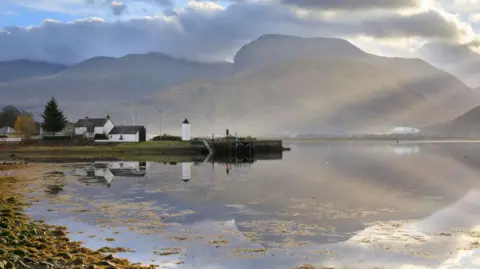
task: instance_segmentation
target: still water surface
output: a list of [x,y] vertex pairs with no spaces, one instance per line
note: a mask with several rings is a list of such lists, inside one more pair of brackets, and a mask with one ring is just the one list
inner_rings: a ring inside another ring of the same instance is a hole
[[132,162],[70,164],[61,169],[64,175],[45,179],[44,188],[45,198],[28,211],[34,218],[47,220],[50,224],[67,225],[72,239],[84,241],[86,246],[95,249],[103,247],[126,247],[135,251],[116,255],[137,262],[157,264],[166,268],[292,268],[302,264],[310,264],[346,268],[480,268],[480,254],[476,248],[480,246],[480,144],[470,143],[313,143],[290,144],[292,151],[284,154],[282,159],[258,161],[252,164],[230,165],[217,163],[175,164]]

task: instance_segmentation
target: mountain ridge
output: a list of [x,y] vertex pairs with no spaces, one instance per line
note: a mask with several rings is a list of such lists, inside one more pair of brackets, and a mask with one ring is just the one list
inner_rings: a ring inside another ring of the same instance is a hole
[[266,35],[243,46],[236,55],[234,63],[200,63],[160,54],[130,55],[119,58],[100,57],[91,59],[51,76],[18,80],[11,83],[0,84],[0,93],[12,95],[4,102],[14,104],[15,100],[26,103],[42,103],[53,94],[67,108],[69,115],[83,118],[88,111],[90,116],[110,114],[120,121],[131,118],[132,109],[120,104],[127,101],[133,104],[141,115],[136,118],[150,130],[159,129],[159,109],[165,114],[163,124],[166,130],[178,131],[178,119],[189,118],[197,127],[200,134],[224,133],[225,127],[252,134],[331,133],[362,131],[384,131],[398,125],[415,127],[432,125],[456,117],[479,103],[475,92],[454,76],[435,67],[420,59],[387,58],[366,53],[347,41],[328,38],[303,38],[291,36]]
[[43,62],[39,61],[25,60],[14,60],[12,61],[0,61],[0,83],[5,83],[20,79],[35,77],[52,75],[60,72],[68,68],[64,65]]

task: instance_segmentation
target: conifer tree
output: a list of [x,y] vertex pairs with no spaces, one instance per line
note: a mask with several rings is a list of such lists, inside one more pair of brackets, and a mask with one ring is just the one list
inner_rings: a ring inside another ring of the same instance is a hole
[[42,115],[43,120],[42,127],[45,131],[54,133],[62,131],[64,129],[67,122],[66,118],[63,114],[63,113],[58,107],[56,100],[52,97],[53,98],[49,101],[48,101],[45,107],[44,111]]

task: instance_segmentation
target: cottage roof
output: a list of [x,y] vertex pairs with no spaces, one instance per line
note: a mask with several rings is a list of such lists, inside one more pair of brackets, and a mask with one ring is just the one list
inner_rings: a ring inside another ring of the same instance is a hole
[[15,134],[17,133],[15,129],[12,128],[7,126],[8,127],[0,127],[0,134]]
[[84,119],[79,119],[75,125],[75,127],[88,127],[92,126],[97,127],[102,127],[105,125],[108,120],[108,118],[86,118]]
[[115,126],[111,131],[109,134],[135,134],[141,130],[145,130],[145,127],[143,126]]
[[134,171],[130,169],[110,169],[111,173],[116,177],[143,177],[147,174],[146,173],[145,171]]

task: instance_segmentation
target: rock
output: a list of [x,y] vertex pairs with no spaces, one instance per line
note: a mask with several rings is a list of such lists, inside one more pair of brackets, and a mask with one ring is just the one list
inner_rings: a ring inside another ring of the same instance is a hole
[[73,262],[74,265],[82,265],[84,264],[84,260],[81,258],[76,258]]
[[111,269],[119,269],[116,265],[112,263],[107,261],[108,267],[106,268]]
[[63,252],[62,253],[58,253],[57,256],[60,257],[61,257],[68,260],[72,259],[72,257],[69,253]]
[[35,261],[28,257],[26,257],[22,260],[26,263],[30,263],[31,264],[35,263]]
[[96,266],[92,264],[93,265],[90,265],[86,268],[89,269],[97,269],[97,267]]
[[24,257],[29,255],[28,251],[20,249],[15,249],[12,253],[21,257]]
[[55,265],[51,263],[49,263],[45,261],[41,261],[40,264],[41,265],[44,267],[49,268],[55,268]]

